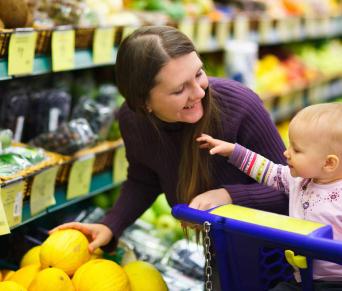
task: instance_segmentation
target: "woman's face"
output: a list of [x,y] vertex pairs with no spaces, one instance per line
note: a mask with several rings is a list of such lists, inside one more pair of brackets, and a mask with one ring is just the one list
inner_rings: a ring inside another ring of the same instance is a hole
[[195,123],[200,120],[203,115],[202,99],[205,95],[205,91],[208,86],[208,79],[203,69],[203,64],[195,52],[192,52],[188,54],[171,60],[160,70],[156,77],[156,84],[150,93],[150,97],[146,104],[149,111],[152,111],[154,115],[164,122],[178,122]]

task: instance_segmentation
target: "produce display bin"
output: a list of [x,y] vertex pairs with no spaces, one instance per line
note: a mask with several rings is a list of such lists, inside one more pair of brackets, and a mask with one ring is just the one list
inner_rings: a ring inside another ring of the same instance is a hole
[[103,141],[92,147],[86,148],[81,150],[77,152],[72,156],[63,156],[63,161],[59,169],[56,180],[58,184],[65,184],[68,180],[68,179],[73,162],[82,157],[93,154],[95,156],[95,160],[92,172],[94,174],[110,169],[113,165],[113,161],[116,149],[122,145],[123,145],[123,141],[120,139],[115,141]]
[[295,259],[300,258],[305,259],[308,267],[300,269],[304,291],[312,290],[312,259],[319,259],[342,264],[342,243],[332,239],[332,230],[331,226],[272,213],[234,205],[227,205],[204,211],[194,209],[180,203],[172,209],[173,216],[181,220],[197,224],[210,223],[209,235],[214,253],[219,274],[222,291],[266,291],[279,282],[293,279],[292,268],[285,259],[285,250],[294,251]]
[[[46,159],[34,165],[30,166],[15,173],[11,175],[3,176],[0,175],[0,187],[2,188],[14,183],[18,182],[23,181],[24,187],[23,197],[29,197],[30,195],[32,185],[34,177],[38,174],[55,166],[59,166],[63,161],[62,156],[56,153],[51,152],[47,151],[44,151],[45,155],[46,155]],[[19,143],[12,143],[13,146],[22,147],[27,147],[27,145]]]

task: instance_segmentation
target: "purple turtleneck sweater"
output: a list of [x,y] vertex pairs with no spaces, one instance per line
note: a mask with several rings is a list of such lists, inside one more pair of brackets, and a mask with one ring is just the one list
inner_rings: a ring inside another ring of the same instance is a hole
[[[182,130],[185,124],[158,122],[159,134],[147,118],[136,114],[124,104],[120,110],[119,117],[120,128],[126,149],[126,154],[129,164],[127,180],[123,183],[120,197],[105,217],[102,222],[112,230],[115,239],[119,238],[124,229],[134,222],[154,201],[159,194],[164,192],[171,207],[177,204],[176,194],[178,166],[180,159]],[[216,137],[234,143],[238,143],[266,157],[276,163],[286,164],[283,154],[285,148],[273,123],[258,96],[240,83],[226,79],[210,78],[210,86],[222,112],[222,136]],[[287,214],[288,208],[288,197],[283,193],[257,183],[232,165],[228,163],[224,157],[218,156],[213,156],[213,174],[215,185],[214,189],[224,187],[229,192],[234,204],[280,213]]]

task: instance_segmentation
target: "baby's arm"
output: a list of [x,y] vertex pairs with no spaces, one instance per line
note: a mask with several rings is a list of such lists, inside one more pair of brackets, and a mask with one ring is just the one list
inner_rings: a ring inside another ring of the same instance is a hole
[[206,134],[200,134],[202,135],[195,140],[200,143],[200,148],[204,149],[208,148],[211,155],[218,154],[225,157],[229,157],[232,153],[234,150],[235,144],[234,144],[217,139],[215,139],[212,137]]
[[195,139],[200,143],[200,148],[209,149],[210,155],[218,154],[225,157],[229,157],[229,162],[254,179],[259,183],[263,184],[288,193],[289,189],[289,182],[292,178],[288,167],[280,164],[276,164],[264,157],[245,148],[238,144],[234,144],[217,139],[215,139],[206,134],[202,134],[199,138]]
[[280,164],[276,164],[269,160],[263,156],[256,153],[238,144],[235,144],[234,150],[230,157],[229,162],[254,179],[259,183],[275,188],[275,189],[289,193],[289,184],[293,182],[293,178],[290,173],[289,167]]

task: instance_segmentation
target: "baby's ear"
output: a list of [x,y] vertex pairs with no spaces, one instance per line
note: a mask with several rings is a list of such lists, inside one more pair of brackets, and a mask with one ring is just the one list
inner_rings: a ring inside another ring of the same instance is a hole
[[338,167],[340,163],[340,160],[338,156],[336,155],[328,155],[326,158],[324,167],[323,167],[325,171],[330,172],[331,172],[335,171]]

